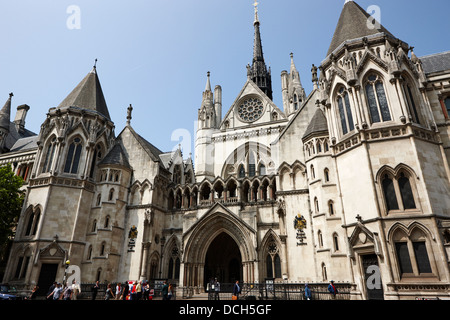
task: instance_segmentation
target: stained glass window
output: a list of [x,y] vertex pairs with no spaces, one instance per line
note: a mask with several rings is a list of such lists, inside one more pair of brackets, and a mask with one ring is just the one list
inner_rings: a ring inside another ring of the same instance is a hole
[[366,91],[366,95],[368,103],[370,115],[372,123],[375,123],[383,121],[388,121],[392,120],[385,91],[383,83],[378,76],[373,74],[368,77],[368,82],[365,87]]

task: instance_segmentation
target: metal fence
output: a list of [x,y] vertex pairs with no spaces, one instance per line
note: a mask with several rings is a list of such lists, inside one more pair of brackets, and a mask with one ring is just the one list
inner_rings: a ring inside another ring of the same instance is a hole
[[[305,293],[305,283],[269,283],[248,283],[240,284],[241,288],[240,300],[306,300]],[[311,291],[311,300],[350,300],[351,285],[347,283],[334,284],[337,290],[337,295],[332,295],[328,290],[328,283],[308,283],[308,286]],[[225,283],[220,285],[220,292],[208,291],[208,299],[213,300],[217,299],[222,300],[231,300],[232,298],[234,284]],[[186,296],[182,295],[186,298],[195,298],[195,295]],[[184,290],[192,292],[192,289],[184,288]]]

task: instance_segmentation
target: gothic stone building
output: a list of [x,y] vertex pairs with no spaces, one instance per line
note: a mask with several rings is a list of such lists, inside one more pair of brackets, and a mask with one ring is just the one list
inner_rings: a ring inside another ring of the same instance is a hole
[[82,282],[168,279],[182,287],[203,288],[210,277],[217,277],[223,282],[261,282],[268,278],[293,282],[326,282],[332,280],[352,284],[351,299],[368,299],[373,297],[367,278],[378,270],[380,287],[376,294],[386,299],[413,299],[418,296],[449,298],[450,216],[450,170],[450,51],[418,58],[411,47],[380,25],[367,28],[368,15],[355,1],[346,1],[327,54],[319,67],[312,66],[313,91],[306,95],[292,55],[289,71],[281,71],[283,107],[273,103],[272,75],[264,60],[258,12],[255,12],[253,61],[247,68],[247,80],[232,105],[223,113],[221,86],[212,87],[209,72],[198,114],[199,125],[195,141],[195,158],[184,158],[181,151],[163,152],[139,135],[131,125],[132,106],[128,110],[128,124],[116,135],[95,67],[57,107],[50,109],[38,135],[23,128],[28,106],[19,106],[15,122],[10,122],[12,94],[1,111],[1,164],[12,163],[15,171],[25,178],[26,197],[7,267],[4,280],[26,288],[63,278],[66,260],[79,267]]

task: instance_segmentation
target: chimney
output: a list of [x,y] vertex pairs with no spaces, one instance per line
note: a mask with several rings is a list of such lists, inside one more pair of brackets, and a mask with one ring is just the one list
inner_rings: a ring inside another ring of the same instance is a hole
[[14,122],[16,129],[19,133],[23,132],[23,131],[25,127],[25,120],[27,113],[30,108],[28,105],[24,104],[17,107],[17,110]]

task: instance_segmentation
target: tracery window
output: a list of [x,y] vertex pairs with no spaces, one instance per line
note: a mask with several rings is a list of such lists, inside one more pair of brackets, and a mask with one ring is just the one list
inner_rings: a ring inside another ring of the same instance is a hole
[[399,229],[394,235],[394,241],[395,249],[399,272],[402,277],[406,275],[413,276],[419,276],[433,273],[428,252],[430,248],[428,247],[426,234],[421,230],[417,228],[409,235]]
[[382,185],[383,193],[387,212],[394,210],[399,210],[401,211],[413,209],[417,209],[413,188],[411,182],[411,178],[409,174],[405,171],[401,171],[395,177],[391,174],[383,174]]
[[69,146],[64,171],[66,173],[76,174],[78,171],[79,164],[82,150],[82,141],[79,137],[75,137],[72,141]]
[[47,148],[47,151],[45,155],[45,158],[42,170],[42,173],[46,173],[49,172],[52,164],[56,147],[56,137],[53,137],[50,143]]
[[279,250],[275,241],[273,240],[269,242],[268,247],[268,252],[266,258],[266,267],[267,277],[272,278],[281,278],[281,261],[279,255]]
[[383,121],[391,121],[391,116],[388,104],[383,82],[381,78],[376,74],[372,74],[368,76],[365,88],[369,109],[372,124],[373,123],[377,123]]
[[402,84],[404,93],[406,98],[406,102],[413,122],[420,124],[420,118],[418,110],[414,92],[410,83],[407,79],[406,77],[402,76],[402,80],[403,80]]
[[40,209],[38,208],[35,210],[30,210],[28,218],[28,222],[27,227],[25,232],[25,236],[32,236],[36,235],[36,234],[40,219]]
[[339,114],[340,122],[342,133],[344,135],[354,130],[355,129],[354,124],[353,117],[350,104],[349,97],[347,90],[343,87],[341,87],[338,92],[337,101],[338,110]]

